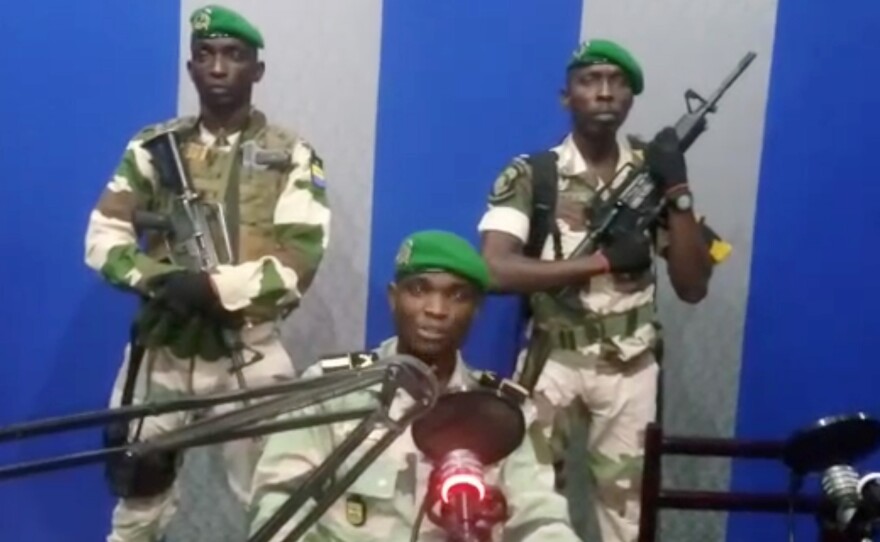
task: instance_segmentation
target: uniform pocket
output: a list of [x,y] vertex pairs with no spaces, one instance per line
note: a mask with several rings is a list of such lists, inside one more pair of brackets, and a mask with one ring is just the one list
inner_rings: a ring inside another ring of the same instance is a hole
[[397,483],[397,479],[401,471],[400,466],[396,461],[387,459],[379,458],[363,472],[347,491],[364,497],[376,499],[390,499],[394,496]]
[[253,225],[267,225],[273,222],[274,212],[281,189],[282,173],[270,170],[260,171],[256,170],[250,171],[244,170],[241,175],[239,181],[240,220],[242,224]]

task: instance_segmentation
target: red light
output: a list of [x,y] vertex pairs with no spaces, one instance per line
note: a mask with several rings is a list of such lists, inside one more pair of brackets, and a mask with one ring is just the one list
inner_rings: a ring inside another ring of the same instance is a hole
[[451,494],[456,491],[464,490],[466,486],[473,489],[479,494],[479,500],[482,501],[485,495],[486,489],[480,476],[468,473],[458,473],[450,476],[444,480],[441,489],[441,495],[442,499],[445,503],[449,503]]

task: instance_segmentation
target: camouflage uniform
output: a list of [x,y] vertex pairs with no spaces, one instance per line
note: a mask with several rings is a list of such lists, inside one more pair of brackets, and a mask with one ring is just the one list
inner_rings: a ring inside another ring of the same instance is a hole
[[[606,542],[635,542],[638,533],[639,491],[645,425],[655,419],[658,367],[653,352],[658,340],[658,330],[654,323],[655,281],[653,271],[638,277],[625,278],[608,274],[592,277],[579,294],[583,311],[572,311],[555,304],[547,295],[532,295],[533,325],[547,331],[551,347],[550,357],[533,392],[539,420],[548,438],[563,411],[570,412],[580,406],[586,407],[591,421],[588,439],[588,462],[597,487],[596,509],[602,538]],[[563,257],[567,257],[586,234],[585,210],[604,183],[588,168],[570,135],[555,149],[559,174],[556,220],[559,230]],[[528,238],[531,209],[531,169],[523,159],[515,159],[496,181],[488,209],[478,226],[479,232],[498,231],[513,235],[525,243]],[[621,139],[618,174],[611,185],[621,182],[629,168],[643,161],[642,150],[634,150],[629,139]],[[545,260],[554,260],[553,239],[548,238],[541,257]],[[658,236],[658,244],[665,242],[662,230]]]
[[[337,500],[301,540],[305,542],[384,542],[409,540],[427,485],[432,465],[418,452],[408,429],[359,477],[344,496]],[[502,528],[504,540],[554,542],[579,540],[570,528],[567,507],[564,499],[553,491],[552,470],[545,464],[539,463],[530,438],[526,438],[518,449],[498,464],[487,469],[486,482],[499,485],[508,502],[510,518]],[[356,425],[354,421],[271,435],[258,465],[254,479],[252,535],[286,500],[297,479],[319,465]],[[325,411],[354,409],[377,404],[373,394],[364,392],[345,396],[320,405]],[[460,358],[449,383],[450,387],[475,386],[477,381]],[[418,540],[426,542],[447,540],[444,533],[426,518],[420,528]],[[273,537],[273,541],[281,541],[309,510],[307,505]],[[377,351],[381,359],[396,353],[396,338],[384,342]],[[359,497],[364,507],[355,513],[347,505],[354,496]],[[406,408],[405,394],[392,404],[392,417],[396,417],[395,408]],[[364,448],[376,442],[384,431],[376,431],[363,442]],[[319,363],[305,373],[311,377],[323,374]],[[347,470],[360,456],[356,450],[342,469]]]
[[[256,387],[296,376],[293,366],[279,339],[277,324],[297,306],[315,276],[328,243],[330,215],[320,162],[309,144],[299,137],[267,123],[265,116],[254,108],[245,131],[220,138],[206,131],[194,117],[181,118],[143,129],[129,143],[118,168],[90,216],[86,238],[86,262],[112,285],[149,296],[148,280],[179,268],[168,261],[166,245],[160,235],[147,233],[141,249],[131,220],[134,209],[167,210],[170,195],[158,185],[153,165],[141,142],[164,130],[175,130],[180,135],[182,155],[195,188],[210,202],[223,202],[227,183],[236,179],[239,186],[239,260],[235,265],[222,265],[210,276],[224,309],[243,312],[246,320],[241,332],[244,345],[264,355],[262,360],[246,366],[243,372],[247,385]],[[172,354],[175,344],[148,348],[137,381],[134,402],[159,401],[237,388],[236,375],[230,372],[230,359],[193,355],[182,359]],[[151,499],[121,499],[114,512],[110,542],[148,542],[161,532],[175,509],[176,489]],[[259,454],[258,441],[249,439],[223,445],[230,485],[242,502],[247,498],[254,465]],[[142,439],[183,426],[193,418],[188,414],[172,413],[145,419],[139,435]],[[290,160],[267,167],[242,160],[242,149],[253,144],[260,148],[287,152]],[[111,406],[118,406],[127,371],[127,353],[111,398]]]

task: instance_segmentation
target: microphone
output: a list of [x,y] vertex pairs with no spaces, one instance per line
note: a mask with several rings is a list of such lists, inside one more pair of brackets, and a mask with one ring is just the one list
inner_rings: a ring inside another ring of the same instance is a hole
[[503,459],[519,446],[525,435],[525,421],[518,401],[499,386],[495,390],[481,389],[451,392],[441,396],[432,410],[414,422],[411,435],[418,449],[434,464],[424,505],[427,517],[436,525],[445,531],[447,542],[482,542],[492,539],[492,530],[507,516],[507,502],[500,488],[487,484],[484,475],[486,468]]
[[860,490],[860,482],[858,473],[850,465],[835,465],[825,470],[821,479],[821,486],[826,496],[832,501],[836,510],[835,515],[836,525],[840,531],[846,530],[859,508],[861,499]]
[[457,449],[448,453],[435,470],[436,485],[439,486],[439,495],[444,514],[430,514],[432,521],[445,527],[452,540],[467,542],[483,540],[486,536],[481,527],[482,506],[487,496],[487,489],[483,474],[483,465],[473,452],[465,449]]

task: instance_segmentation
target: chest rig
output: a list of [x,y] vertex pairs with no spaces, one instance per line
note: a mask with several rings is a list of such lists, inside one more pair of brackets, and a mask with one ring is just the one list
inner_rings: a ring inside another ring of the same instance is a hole
[[[287,177],[294,166],[291,153],[295,141],[293,137],[268,125],[265,117],[260,111],[254,111],[247,126],[232,145],[205,144],[199,137],[198,119],[194,117],[179,118],[164,129],[177,131],[181,143],[180,154],[184,162],[184,167],[195,189],[209,203],[220,203],[224,208],[232,252],[225,264],[234,264],[259,258],[267,253],[274,243],[273,221],[275,208],[285,186]],[[146,233],[146,248],[148,255],[159,260],[168,260],[169,254],[161,235]],[[173,195],[157,185],[150,206],[150,211],[169,212]],[[212,232],[216,239],[222,233]]]
[[[524,249],[524,255],[540,259],[549,236],[552,242],[554,260],[564,259],[559,221],[564,223],[571,232],[589,231],[593,205],[606,196],[611,188],[608,184],[602,184],[594,172],[577,175],[563,175],[558,170],[558,155],[552,150],[530,156],[527,160],[532,168],[532,194],[533,204],[530,234]],[[654,320],[653,302],[618,314],[601,315],[585,310],[573,310],[545,292],[530,295],[529,308],[535,325],[545,332],[549,340],[549,347],[573,350],[598,342],[605,343],[606,339],[616,336],[630,336],[642,325]],[[654,274],[650,270],[638,277],[632,277],[625,280],[619,277],[613,279],[619,286],[635,289],[645,288],[654,282]],[[631,165],[639,166],[643,159],[642,144],[631,137],[628,141],[634,150]],[[619,170],[612,183],[622,174]]]

